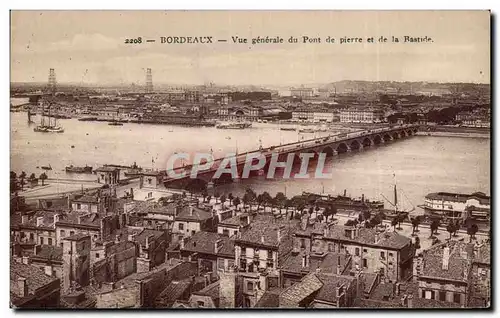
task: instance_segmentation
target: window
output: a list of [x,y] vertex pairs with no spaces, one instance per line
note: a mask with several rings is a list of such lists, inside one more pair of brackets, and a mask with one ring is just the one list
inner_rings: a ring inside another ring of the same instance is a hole
[[218,269],[220,270],[224,270],[225,268],[224,263],[224,259],[218,259],[217,261]]
[[300,246],[301,248],[305,248],[306,246],[305,241],[306,240],[302,238],[301,240],[300,238]]
[[35,240],[34,239],[34,235],[35,234],[31,233],[29,235],[31,241]]
[[247,283],[247,292],[253,292],[253,282],[249,281]]
[[196,231],[194,230],[192,230],[191,233],[191,235],[195,235]]
[[446,292],[444,291],[439,291],[439,300],[442,301],[446,301]]
[[98,253],[96,253],[95,256],[96,259],[99,259],[100,258],[100,254]]
[[48,245],[52,245],[52,238],[48,238]]
[[366,253],[367,253],[367,249],[363,249],[363,252]]
[[461,303],[461,294],[459,293],[454,293],[453,298],[453,302],[459,304]]
[[66,235],[65,232],[65,230],[61,230],[60,232],[60,236],[63,237]]
[[81,209],[81,204],[79,203],[77,203],[76,206],[78,210]]
[[179,223],[179,230],[184,230],[184,224],[183,223]]
[[393,253],[389,253],[389,255],[388,253],[389,257],[393,257]]
[[334,250],[334,245],[331,243],[329,243],[328,246],[328,250],[329,252],[333,252]]
[[74,231],[70,231],[70,236],[72,236],[76,233]]
[[221,233],[225,236],[229,236],[229,230],[225,229],[223,229],[223,233]]
[[367,259],[365,258],[363,258],[363,267],[366,268],[368,267]]
[[355,248],[355,255],[358,256],[360,255],[360,249],[359,248]]
[[381,252],[380,255],[381,258],[384,259],[385,259],[385,252]]
[[204,307],[204,302],[202,301],[197,301],[197,306],[200,307]]

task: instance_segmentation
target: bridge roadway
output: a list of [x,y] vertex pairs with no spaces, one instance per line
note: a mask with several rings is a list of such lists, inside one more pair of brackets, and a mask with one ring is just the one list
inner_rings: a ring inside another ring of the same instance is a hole
[[[289,143],[251,151],[238,154],[229,158],[235,157],[238,167],[244,165],[248,154],[257,154],[264,155],[268,161],[274,152],[283,155],[294,152],[301,153],[313,152],[317,153],[326,152],[328,156],[360,149],[413,135],[418,131],[419,125],[408,125],[400,125],[348,133],[342,133]],[[166,186],[172,182],[190,178],[192,168],[200,165],[186,165],[169,170],[177,174],[185,172],[184,176],[180,177],[169,177],[166,170],[162,171],[165,175],[163,181]],[[200,170],[197,176],[202,176],[215,173],[224,158],[213,159],[211,168],[207,170]]]

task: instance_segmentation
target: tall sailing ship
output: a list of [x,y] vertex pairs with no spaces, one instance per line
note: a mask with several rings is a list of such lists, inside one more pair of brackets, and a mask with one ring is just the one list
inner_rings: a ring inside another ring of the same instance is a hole
[[53,124],[52,122],[52,118],[50,113],[51,109],[50,105],[49,104],[48,112],[48,116],[45,116],[45,110],[43,106],[42,109],[41,120],[40,125],[37,125],[34,129],[35,132],[52,133],[63,133],[64,131],[63,127],[57,125],[57,118],[53,117]]

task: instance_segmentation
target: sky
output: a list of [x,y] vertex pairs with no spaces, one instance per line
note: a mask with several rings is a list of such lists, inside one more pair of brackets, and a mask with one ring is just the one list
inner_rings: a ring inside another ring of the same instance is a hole
[[[188,11],[11,11],[11,82],[47,82],[49,68],[55,68],[58,83],[110,84],[135,84],[144,85],[146,68],[152,69],[154,83],[186,84],[201,84],[209,82],[236,85],[295,85],[315,83],[328,83],[343,80],[455,82],[490,83],[490,11]],[[213,44],[160,44],[160,36],[213,36]],[[232,44],[232,36],[251,39],[258,36],[283,37],[285,44]],[[433,42],[417,43],[392,43],[391,36],[431,37]],[[340,37],[362,37],[365,43],[337,43]],[[301,43],[302,36],[313,38],[320,37],[323,43]],[[125,39],[142,37],[143,44],[125,44]],[[299,38],[299,43],[287,43],[291,36]],[[330,36],[338,40],[334,44],[324,41]],[[381,35],[388,39],[386,43],[376,42]],[[367,37],[373,37],[376,43],[366,43]],[[144,39],[156,39],[155,43],[145,43]],[[219,38],[228,42],[218,42]]]

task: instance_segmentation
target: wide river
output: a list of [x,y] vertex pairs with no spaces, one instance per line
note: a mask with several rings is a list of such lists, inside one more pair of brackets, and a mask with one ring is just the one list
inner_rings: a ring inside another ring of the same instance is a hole
[[[213,152],[215,158],[229,152],[241,152],[257,149],[261,143],[263,147],[315,137],[314,134],[301,134],[291,131],[282,131],[277,124],[254,124],[252,128],[243,130],[222,130],[211,127],[196,128],[175,126],[137,124],[127,123],[122,126],[111,126],[104,122],[81,122],[76,119],[58,120],[65,129],[63,134],[48,134],[33,132],[34,124],[28,125],[26,113],[11,113],[11,170],[20,173],[23,169],[28,175],[34,172],[37,176],[43,171],[38,167],[50,165],[54,170],[48,171],[48,177],[92,179],[96,175],[74,175],[65,173],[64,167],[72,164],[76,166],[112,164],[129,165],[135,161],[140,166],[147,168],[164,169],[168,156],[176,152]],[[280,190],[290,197],[303,191],[331,194],[340,194],[345,188],[348,194],[358,198],[362,194],[371,199],[393,198],[394,174],[399,190],[399,200],[405,208],[422,204],[427,193],[441,191],[467,193],[480,191],[490,195],[490,139],[445,137],[415,136],[372,148],[340,155],[327,160],[326,167],[332,174],[332,179],[298,179],[294,180],[255,178],[221,186],[220,192],[241,195],[248,186],[257,192],[268,191],[273,195]]]

